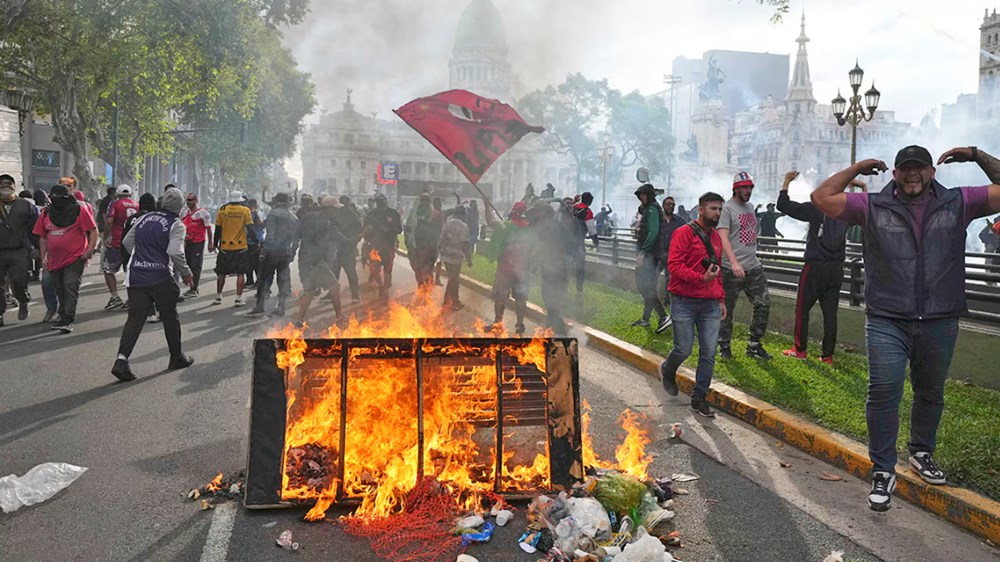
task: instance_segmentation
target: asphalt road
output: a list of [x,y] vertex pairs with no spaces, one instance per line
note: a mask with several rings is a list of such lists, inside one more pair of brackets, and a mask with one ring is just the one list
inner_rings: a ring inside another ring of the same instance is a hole
[[[19,324],[9,313],[0,338],[0,474],[22,474],[42,461],[66,462],[89,468],[79,480],[47,502],[0,516],[0,560],[283,560],[287,559],[377,561],[366,541],[346,535],[335,523],[304,523],[304,509],[249,511],[231,502],[205,512],[184,498],[185,491],[209,481],[218,471],[232,473],[245,467],[251,340],[264,334],[270,323],[243,317],[247,309],[233,309],[234,289],[231,282],[223,306],[211,306],[214,276],[202,285],[202,297],[181,304],[185,350],[196,358],[195,366],[182,371],[166,371],[167,355],[160,325],[148,325],[133,355],[132,367],[140,379],[128,384],[117,383],[109,373],[126,313],[101,309],[109,296],[96,266],[88,267],[75,333],[64,337],[39,323],[43,308],[33,304],[28,321]],[[898,500],[890,514],[874,515],[863,504],[868,485],[775,443],[773,439],[722,415],[713,422],[692,416],[683,397],[667,398],[655,380],[581,345],[581,392],[594,408],[592,433],[598,454],[609,458],[622,435],[614,421],[625,406],[647,414],[652,435],[653,475],[692,472],[701,478],[684,486],[691,494],[677,497],[673,527],[681,532],[685,547],[673,553],[684,560],[769,560],[820,561],[833,550],[845,551],[845,560],[943,559],[996,560],[995,552],[965,533]],[[523,505],[517,517],[488,543],[468,550],[481,561],[535,561],[514,544],[524,527]],[[463,289],[466,306],[459,319],[468,322],[492,311],[491,303]],[[303,550],[294,554],[275,547],[274,540],[283,529],[291,529]],[[402,299],[413,286],[412,274],[403,259],[397,261],[397,280]],[[683,439],[666,439],[666,425],[677,420],[686,425]],[[824,470],[844,475],[841,482],[820,481],[816,476]],[[363,303],[375,299],[371,286],[363,291]],[[41,300],[37,284],[31,290]],[[330,316],[326,306],[320,321]]]

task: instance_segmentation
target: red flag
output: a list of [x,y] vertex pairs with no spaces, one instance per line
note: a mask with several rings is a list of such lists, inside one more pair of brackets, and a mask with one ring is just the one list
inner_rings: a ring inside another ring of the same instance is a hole
[[541,133],[545,128],[528,125],[513,108],[497,100],[485,98],[464,90],[451,90],[431,96],[415,99],[393,112],[430,142],[474,184],[484,175],[493,162],[529,132]]

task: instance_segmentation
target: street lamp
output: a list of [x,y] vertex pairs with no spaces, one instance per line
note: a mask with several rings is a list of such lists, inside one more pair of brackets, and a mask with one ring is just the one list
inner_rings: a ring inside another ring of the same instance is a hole
[[601,154],[602,170],[602,207],[606,206],[606,187],[607,165],[610,161],[612,150],[610,143],[610,134],[606,131],[601,134],[602,150]]
[[845,100],[838,91],[837,97],[832,100],[833,113],[839,125],[843,126],[850,123],[852,129],[851,152],[851,164],[856,163],[857,133],[857,128],[860,123],[873,120],[880,98],[880,93],[873,84],[871,88],[864,93],[864,105],[862,105],[862,98],[859,92],[863,80],[864,72],[856,61],[856,65],[849,73],[849,80],[853,93],[849,100]]
[[671,139],[671,147],[668,153],[667,170],[667,196],[671,195],[672,181],[672,166],[674,155],[674,120],[675,116],[674,95],[675,89],[677,85],[683,82],[682,77],[669,74],[664,76],[664,83],[668,85],[670,89],[669,116],[669,132]]
[[0,92],[0,104],[7,106],[18,113],[19,133],[19,137],[24,137],[24,124],[26,119],[33,111],[35,104],[35,98],[26,92],[14,89],[7,89]]

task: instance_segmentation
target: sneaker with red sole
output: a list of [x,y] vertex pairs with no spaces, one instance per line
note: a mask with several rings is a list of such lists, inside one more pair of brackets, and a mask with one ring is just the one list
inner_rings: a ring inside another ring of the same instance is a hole
[[830,356],[825,356],[820,358],[821,362],[832,366],[833,364],[833,358]]
[[796,359],[801,359],[803,360],[807,358],[807,351],[802,351],[800,352],[794,348],[790,348],[792,349],[787,349],[782,352],[783,356],[790,357]]

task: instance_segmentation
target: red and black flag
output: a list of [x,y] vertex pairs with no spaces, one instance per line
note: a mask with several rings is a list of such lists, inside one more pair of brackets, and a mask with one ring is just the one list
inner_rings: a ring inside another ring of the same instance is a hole
[[528,125],[512,107],[497,100],[485,98],[464,90],[452,90],[416,99],[393,111],[405,122],[430,142],[474,184],[484,175],[493,162],[528,133],[541,133],[545,128]]

